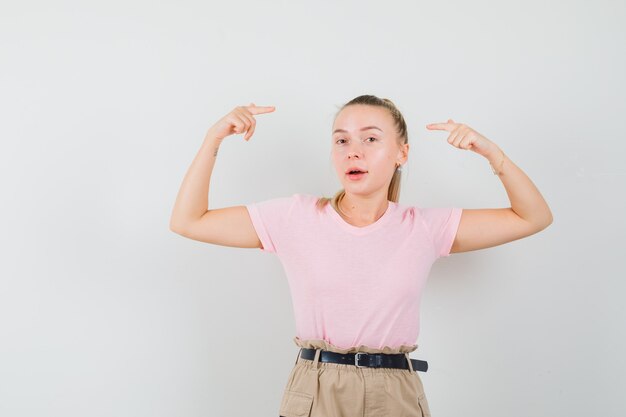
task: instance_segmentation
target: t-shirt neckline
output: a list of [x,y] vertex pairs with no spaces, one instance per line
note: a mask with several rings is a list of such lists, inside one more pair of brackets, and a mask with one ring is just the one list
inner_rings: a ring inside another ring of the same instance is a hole
[[360,235],[368,233],[373,231],[379,228],[387,222],[391,216],[391,213],[396,203],[392,201],[388,201],[388,205],[385,211],[381,217],[376,221],[366,226],[358,227],[360,226],[355,226],[345,221],[341,216],[332,206],[330,202],[327,205],[327,210],[332,218],[345,230],[354,234]]

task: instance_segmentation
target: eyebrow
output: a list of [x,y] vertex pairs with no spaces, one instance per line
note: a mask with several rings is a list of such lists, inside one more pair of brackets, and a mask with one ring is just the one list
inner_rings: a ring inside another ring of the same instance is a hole
[[[373,129],[377,129],[383,132],[383,130],[376,126],[367,126],[360,129],[360,131],[363,131]],[[346,133],[349,131],[342,129],[335,129],[333,132],[333,134],[340,132]]]

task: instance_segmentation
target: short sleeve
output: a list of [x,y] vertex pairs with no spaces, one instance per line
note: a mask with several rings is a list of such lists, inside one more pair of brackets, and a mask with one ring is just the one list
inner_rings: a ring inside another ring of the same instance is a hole
[[288,232],[288,224],[292,210],[295,204],[297,195],[295,194],[289,197],[280,197],[244,205],[247,209],[253,225],[262,244],[262,251],[270,253],[275,253],[279,252],[281,242]]
[[460,221],[462,212],[462,208],[454,207],[432,207],[428,208],[420,208],[420,213],[426,227],[430,233],[435,253],[437,258],[449,256],[451,248],[454,242]]

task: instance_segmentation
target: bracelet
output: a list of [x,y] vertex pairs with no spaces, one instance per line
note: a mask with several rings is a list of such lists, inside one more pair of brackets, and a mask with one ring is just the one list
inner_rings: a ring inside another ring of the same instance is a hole
[[500,163],[500,169],[498,173],[494,168],[492,164],[491,166],[491,161],[490,164],[491,168],[494,175],[500,175],[502,171],[502,167],[504,162],[505,156],[504,152],[501,149],[502,155],[502,159]]

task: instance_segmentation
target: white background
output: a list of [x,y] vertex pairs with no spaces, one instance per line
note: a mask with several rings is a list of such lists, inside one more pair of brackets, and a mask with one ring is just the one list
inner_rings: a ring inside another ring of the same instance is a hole
[[452,255],[434,264],[423,298],[419,347],[412,357],[429,361],[429,372],[420,373],[433,416],[624,416],[623,390],[626,383],[624,281],[625,183],[624,150],[626,5],[621,1],[571,1],[305,2],[283,1],[158,2],[130,1],[2,3],[0,11],[0,176],[1,180],[0,345],[0,416],[277,416],[280,398],[298,349],[292,341],[295,331],[289,290],[279,259],[255,249],[224,247],[185,239],[169,230],[169,219],[180,184],[209,127],[238,104],[275,105],[276,112],[257,116],[257,130],[249,143],[236,134],[224,140],[213,172],[209,208],[239,205],[300,192],[331,196],[341,187],[330,162],[331,126],[337,107],[361,93],[393,99],[407,119],[411,148],[402,183],[400,203],[471,208],[509,207],[506,192],[484,158],[446,143],[447,133],[425,130],[425,124],[453,119],[469,125],[499,145],[534,181],[552,210],[555,222],[541,233],[497,247]]

